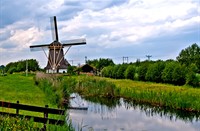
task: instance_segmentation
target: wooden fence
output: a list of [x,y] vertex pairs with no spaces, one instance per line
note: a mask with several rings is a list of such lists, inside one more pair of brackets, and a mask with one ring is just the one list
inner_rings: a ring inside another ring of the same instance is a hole
[[[51,124],[62,125],[66,122],[62,120],[48,118],[49,113],[50,114],[65,115],[65,110],[59,109],[48,108],[48,105],[45,105],[45,107],[31,106],[32,105],[19,104],[19,101],[16,102],[18,103],[12,103],[8,102],[0,101],[0,107],[9,108],[11,108],[16,109],[16,113],[0,112],[1,115],[8,115],[12,117],[18,117],[16,116],[28,119],[30,119],[32,118],[34,122],[44,123],[44,125],[46,125],[48,121],[48,124]],[[20,115],[19,112],[20,110],[24,110],[28,111],[44,113],[44,117],[40,117],[25,115]],[[87,110],[87,107],[82,107],[84,108],[78,107],[68,107],[68,109],[83,110]]]

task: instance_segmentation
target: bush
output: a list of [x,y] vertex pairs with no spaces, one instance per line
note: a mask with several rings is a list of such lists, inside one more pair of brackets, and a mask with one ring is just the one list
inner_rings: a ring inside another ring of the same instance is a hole
[[135,70],[136,70],[134,66],[133,65],[129,65],[125,71],[125,78],[128,79],[134,80]]
[[121,65],[115,65],[113,68],[112,72],[112,76],[111,74],[112,78],[114,78],[116,79],[117,77],[117,73],[120,66]]
[[174,70],[174,66],[175,68],[176,64],[179,64],[175,62],[170,62],[168,63],[167,63],[162,73],[162,80],[166,83],[173,83],[172,80],[172,75]]
[[186,71],[185,66],[179,65],[181,64],[176,64],[176,66],[174,68],[172,75],[172,80],[175,85],[184,85],[186,81],[185,79],[186,77],[186,72],[185,74]]
[[10,74],[14,74],[12,73],[16,72],[16,69],[17,68],[13,67],[9,69],[8,72]]
[[162,82],[162,77],[161,79],[162,73],[163,71],[165,66],[164,62],[157,62],[151,65],[150,66],[147,71],[146,75],[145,79],[146,77],[146,80],[156,82]]
[[197,76],[196,73],[198,70],[197,66],[195,64],[191,64],[188,69],[188,73],[186,75],[186,84],[196,87],[199,86],[199,81]]
[[117,78],[120,79],[124,79],[125,78],[124,74],[127,67],[127,65],[125,64],[121,64],[123,65],[120,65],[118,70],[117,73]]
[[138,79],[141,81],[145,81],[146,79],[145,80],[146,73],[148,69],[149,64],[148,66],[148,64],[145,64],[141,65],[138,69]]

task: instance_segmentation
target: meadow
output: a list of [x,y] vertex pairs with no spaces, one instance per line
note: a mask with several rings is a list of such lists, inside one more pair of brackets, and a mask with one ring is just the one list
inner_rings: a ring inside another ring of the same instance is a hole
[[[16,101],[18,101],[22,104],[24,104],[38,106],[44,107],[45,105],[49,105],[50,108],[57,108],[57,105],[52,103],[41,89],[36,85],[35,86],[35,82],[33,78],[35,75],[30,73],[27,77],[25,74],[17,73],[19,74],[15,74],[4,76],[0,76],[0,99],[1,101],[12,102],[16,103]],[[42,127],[43,125],[44,124],[38,123],[36,123],[32,121],[27,121],[26,119],[16,118],[11,118],[8,116],[2,117],[4,116],[0,116],[0,122],[1,122],[0,126],[1,126],[0,130],[28,130],[32,128],[32,129],[37,130],[37,129]],[[49,130],[55,130],[59,129],[68,130],[73,130],[72,128],[67,126],[67,125],[62,126],[48,125],[47,128]],[[20,112],[19,113],[23,115],[27,115],[43,117],[44,114],[42,113],[33,112],[20,110]],[[13,109],[5,108],[0,108],[1,113],[2,112],[10,112],[14,113],[17,112]],[[53,118],[66,119],[64,118],[60,118],[59,116],[55,115],[49,115],[49,118]]]

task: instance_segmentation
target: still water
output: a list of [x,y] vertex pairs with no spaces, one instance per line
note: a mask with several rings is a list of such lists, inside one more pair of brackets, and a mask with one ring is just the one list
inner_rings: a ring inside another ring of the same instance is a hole
[[143,131],[200,131],[200,115],[198,114],[180,111],[175,110],[175,111],[165,109],[165,110],[158,107],[154,107],[147,105],[137,104],[133,102],[129,102],[122,99],[115,100],[111,99],[99,99],[95,98],[91,99],[82,99],[77,93],[72,95],[76,97],[70,100],[71,106],[78,107],[88,107],[88,111],[78,110],[69,110],[69,117],[72,121],[73,127],[78,131],[82,130],[85,131]]

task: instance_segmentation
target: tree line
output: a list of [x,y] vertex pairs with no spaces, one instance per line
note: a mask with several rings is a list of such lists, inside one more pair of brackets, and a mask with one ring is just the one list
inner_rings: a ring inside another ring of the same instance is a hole
[[11,74],[14,72],[22,72],[27,70],[28,68],[28,71],[35,71],[40,70],[40,68],[38,62],[34,59],[29,59],[27,60],[22,60],[15,62],[11,62],[9,63],[5,66],[2,65],[1,67],[1,71],[2,69],[3,71],[8,73]]
[[200,74],[199,76],[200,70],[200,48],[197,44],[193,44],[193,45],[188,47],[180,52],[179,55],[176,60],[168,60],[164,61],[160,60],[156,61],[148,61],[148,60],[141,62],[138,59],[135,63],[125,64],[119,64],[117,65],[104,67],[101,71],[101,75],[104,77],[108,77],[118,79],[127,79],[143,81],[150,81],[155,82],[168,83],[178,85],[182,85],[187,84],[193,86],[200,86]]

